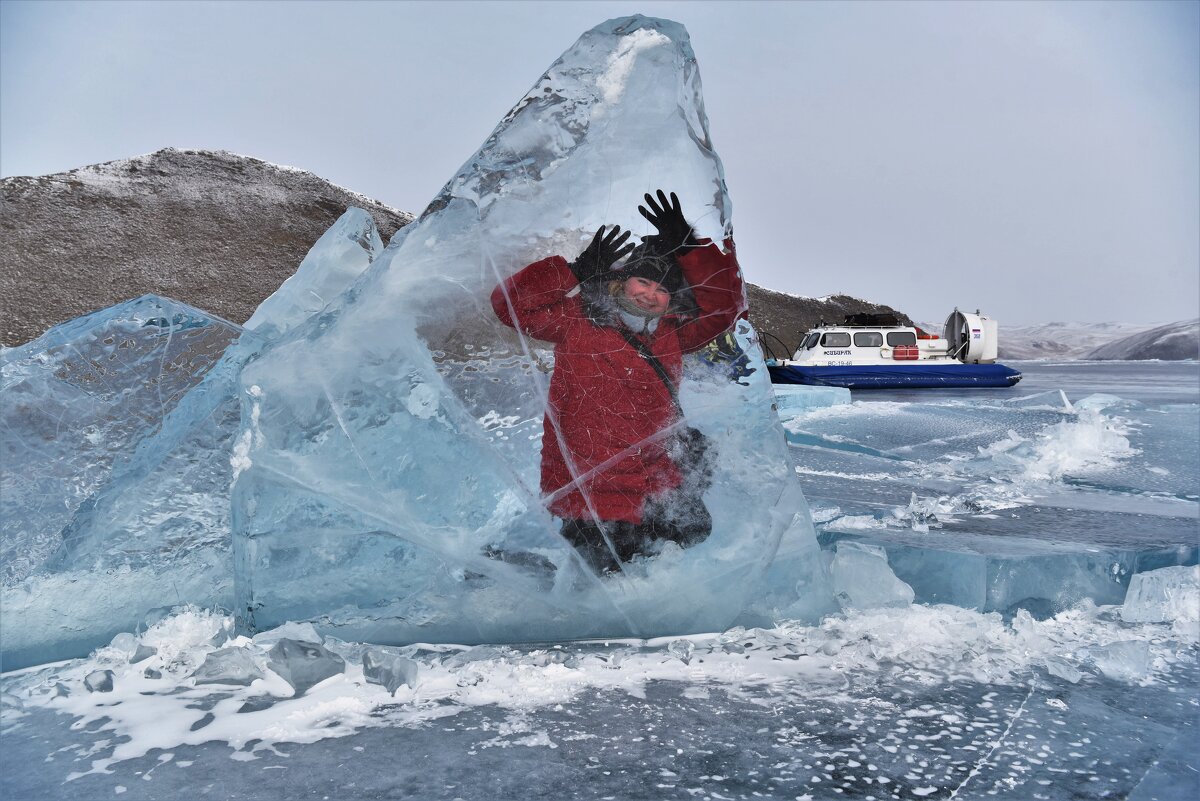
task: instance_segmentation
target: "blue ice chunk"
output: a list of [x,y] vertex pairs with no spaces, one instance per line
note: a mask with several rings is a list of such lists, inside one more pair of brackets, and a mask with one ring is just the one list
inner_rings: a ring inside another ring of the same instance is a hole
[[[152,494],[145,485],[131,486],[119,478],[134,469],[151,443],[175,435],[172,420],[191,416],[180,407],[189,407],[241,330],[236,326],[178,302],[147,296],[57,326],[35,341],[4,353],[0,369],[6,401],[0,414],[0,441],[5,463],[0,494],[0,555],[4,571],[0,597],[6,618],[1,642],[5,669],[81,655],[135,625],[148,608],[183,602],[212,602],[229,583],[228,543],[211,544],[221,534],[206,527],[203,502],[189,519],[190,494],[172,492],[188,485],[177,481],[157,494],[175,504],[178,515],[161,508],[155,520],[162,532],[137,524],[125,525],[124,506],[108,502],[125,496],[135,509]],[[183,466],[202,473],[221,462],[202,449]],[[182,535],[188,531],[204,534],[198,542]],[[225,422],[236,433],[235,419]]]
[[1150,673],[1153,659],[1148,642],[1140,641],[1119,641],[1091,649],[1091,656],[1096,666],[1105,676],[1122,681],[1135,682],[1143,679]]
[[1044,660],[1044,664],[1048,672],[1052,675],[1062,679],[1072,684],[1077,684],[1083,677],[1083,673],[1070,663],[1062,659],[1055,657],[1050,657]]
[[915,596],[912,587],[899,579],[889,566],[887,552],[880,546],[854,541],[844,540],[837,543],[830,568],[835,598],[844,610],[855,609],[861,610],[884,607],[901,607],[911,605]]
[[108,647],[122,654],[132,665],[145,660],[157,653],[157,649],[140,642],[134,634],[123,632],[114,637]]
[[104,669],[92,671],[86,675],[84,682],[85,686],[89,692],[112,692],[114,688],[113,678],[114,674],[113,670]]
[[978,534],[959,529],[922,531],[882,529],[854,532],[824,531],[820,538],[827,548],[848,539],[883,547],[895,575],[912,587],[917,603],[944,603],[987,611],[1013,612],[1022,607],[1039,616],[1047,616],[1071,607],[1086,599],[1102,605],[1121,604],[1130,580],[1145,561],[1195,559],[1195,552],[1173,548],[1103,547],[1097,545],[1013,536],[1001,537]]
[[204,662],[191,676],[197,685],[204,684],[226,684],[248,686],[257,680],[263,678],[263,673],[249,648],[237,646],[232,646],[214,651],[206,655]]
[[815,409],[851,403],[850,390],[842,387],[832,387],[797,385],[773,385],[776,406],[780,418],[785,420]]
[[289,639],[303,642],[322,643],[323,639],[312,624],[307,622],[302,623],[290,622],[275,628],[255,634],[252,639],[256,646],[265,648],[273,645],[283,639]]
[[[293,620],[312,620],[323,633],[375,643],[528,641],[594,636],[671,634],[722,629],[749,608],[762,615],[830,596],[804,501],[791,466],[764,365],[747,326],[737,334],[746,363],[726,370],[698,356],[685,360],[681,400],[689,422],[712,438],[719,477],[705,498],[714,520],[712,537],[687,552],[668,547],[659,557],[603,583],[579,564],[538,494],[539,450],[551,354],[544,343],[518,338],[497,320],[488,301],[493,286],[527,264],[556,252],[573,257],[601,225],[617,224],[648,234],[636,207],[646,190],[660,185],[678,193],[699,235],[723,241],[732,229],[722,169],[709,137],[694,56],[681,25],[633,16],[603,24],[589,32],[543,75],[427,208],[351,287],[308,324],[273,342],[242,371],[243,421],[233,502],[236,603],[240,624],[253,631]],[[772,570],[786,553],[788,571]]]
[[343,672],[345,668],[345,662],[340,656],[330,651],[321,644],[282,638],[269,651],[270,661],[267,666],[291,685],[297,696],[303,695],[309,689],[325,679]]
[[136,664],[157,654],[157,648],[138,643],[135,651],[130,657],[130,664]]
[[0,355],[0,389],[6,398],[0,413],[0,456],[5,466],[0,482],[0,556],[4,586],[9,587],[42,570],[52,561],[62,565],[72,561],[63,533],[75,515],[109,479],[114,469],[147,437],[160,429],[166,416],[192,388],[199,384],[239,333],[239,327],[181,303],[149,295],[56,326],[38,339]]
[[233,604],[229,493],[241,411],[237,382],[242,366],[269,340],[302,325],[319,292],[333,293],[358,277],[382,247],[378,234],[367,212],[350,208],[314,246],[295,275],[254,316],[259,331],[251,332],[175,301],[149,296],[60,325],[29,345],[4,352],[2,372],[6,402],[0,422],[0,441],[5,457],[1,551],[4,567],[3,606],[9,615],[2,635],[5,668],[81,655],[117,632],[134,626],[148,609],[190,603],[228,608]]
[[400,686],[416,687],[419,668],[415,661],[381,648],[367,648],[362,657],[363,673],[368,682],[384,686],[393,695]]
[[1131,580],[1119,614],[1125,622],[1152,622],[1195,621],[1200,619],[1200,565],[1166,567],[1134,575]]
[[350,207],[315,243],[294,274],[274,293],[261,303],[244,325],[247,330],[252,330],[267,339],[275,339],[319,312],[353,283],[383,250],[383,244],[373,219],[364,209]]

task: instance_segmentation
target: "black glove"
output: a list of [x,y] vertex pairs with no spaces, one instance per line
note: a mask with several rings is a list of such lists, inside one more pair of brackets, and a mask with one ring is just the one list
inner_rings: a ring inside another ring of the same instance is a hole
[[644,241],[649,242],[655,251],[664,255],[680,255],[688,249],[699,246],[693,230],[683,215],[677,195],[673,191],[669,199],[661,189],[657,191],[658,202],[648,193],[644,195],[646,206],[638,206],[639,212],[656,227],[658,234],[645,237]]
[[632,233],[628,231],[621,233],[620,226],[615,226],[606,234],[604,225],[597,232],[589,245],[569,266],[580,284],[600,277],[607,273],[613,264],[628,255],[634,248],[633,243],[623,247]]

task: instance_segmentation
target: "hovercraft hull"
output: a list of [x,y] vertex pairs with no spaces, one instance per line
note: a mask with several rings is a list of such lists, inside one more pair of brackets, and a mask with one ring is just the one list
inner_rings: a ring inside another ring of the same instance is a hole
[[942,366],[859,365],[855,366],[822,366],[768,365],[773,384],[803,384],[821,386],[835,386],[853,389],[997,387],[1012,387],[1023,377],[1020,372],[1000,364],[950,364]]

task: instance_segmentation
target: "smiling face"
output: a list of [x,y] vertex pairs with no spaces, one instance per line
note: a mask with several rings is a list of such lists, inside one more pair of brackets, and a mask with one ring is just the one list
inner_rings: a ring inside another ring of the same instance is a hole
[[623,291],[627,299],[639,308],[653,315],[661,315],[666,313],[671,301],[671,294],[658,283],[652,280],[638,276],[633,276],[625,280],[623,287]]

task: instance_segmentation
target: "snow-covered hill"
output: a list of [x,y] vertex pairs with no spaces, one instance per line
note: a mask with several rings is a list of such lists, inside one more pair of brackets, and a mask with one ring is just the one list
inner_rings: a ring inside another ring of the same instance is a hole
[[1069,360],[1090,358],[1087,354],[1099,347],[1109,343],[1153,328],[1156,324],[1140,324],[1113,322],[1093,323],[1065,322],[1051,322],[1027,326],[1008,326],[1001,321],[1000,330],[999,355],[1000,359],[1019,360]]
[[144,156],[85,167],[47,176],[6,178],[0,181],[0,343],[13,346],[34,338],[54,324],[148,293],[172,297],[240,324],[291,275],[314,242],[351,205],[369,210],[385,240],[413,217],[304,171],[226,152],[168,148]]
[[1087,359],[1149,360],[1153,359],[1168,360],[1200,359],[1200,319],[1168,324],[1128,336],[1099,347],[1086,354]]

